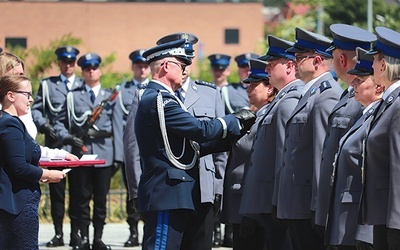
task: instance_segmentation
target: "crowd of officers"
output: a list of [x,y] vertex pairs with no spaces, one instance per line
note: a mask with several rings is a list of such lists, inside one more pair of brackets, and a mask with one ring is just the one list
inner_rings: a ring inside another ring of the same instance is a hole
[[[56,49],[60,75],[43,79],[32,107],[32,118],[39,131],[45,134],[45,146],[64,149],[76,155],[96,154],[107,162],[103,165],[76,168],[67,175],[70,195],[68,214],[71,220],[71,248],[76,249],[112,249],[101,240],[106,216],[106,196],[109,190],[111,177],[118,168],[122,170],[128,194],[126,205],[130,235],[125,247],[138,246],[138,220],[145,220],[142,249],[209,249],[222,245],[240,249],[302,250],[319,249],[400,249],[400,186],[397,181],[400,167],[399,133],[400,129],[400,34],[385,27],[377,27],[374,34],[351,25],[333,24],[330,28],[333,41],[321,35],[299,28],[295,29],[295,43],[268,35],[269,49],[264,56],[248,53],[236,57],[241,83],[228,84],[230,56],[219,54],[209,55],[213,83],[190,79],[192,61],[195,57],[194,45],[199,39],[191,33],[174,33],[159,39],[156,46],[147,50],[135,50],[128,56],[132,62],[133,79],[120,84],[112,91],[101,87],[101,57],[93,52],[78,57],[79,50],[71,45]],[[66,179],[50,186],[51,210],[56,236],[46,245],[50,247],[63,246],[63,227]],[[221,237],[220,221],[226,224],[225,239]],[[82,79],[75,75],[75,63],[82,69]],[[94,241],[89,240],[89,224],[94,228]],[[92,199],[94,204],[92,213],[89,205]],[[342,88],[338,82],[337,77],[344,83]]]

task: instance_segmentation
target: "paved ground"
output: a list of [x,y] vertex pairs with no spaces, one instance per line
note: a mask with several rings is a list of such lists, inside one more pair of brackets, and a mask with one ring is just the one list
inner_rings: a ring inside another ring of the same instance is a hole
[[[110,223],[105,225],[103,236],[103,240],[105,243],[110,245],[113,250],[125,250],[129,249],[138,250],[142,248],[140,247],[127,248],[123,247],[124,242],[128,239],[129,235],[129,231],[127,223]],[[63,250],[72,249],[67,245],[69,244],[70,230],[70,224],[64,224],[64,241],[66,245],[63,247],[52,248],[48,248],[44,245],[54,236],[54,229],[52,224],[43,224],[41,223],[39,227],[39,249]],[[139,224],[139,236],[142,237],[142,224]],[[90,231],[90,238],[92,239],[93,228],[91,226]],[[224,250],[233,249],[231,248],[216,248],[214,249]]]

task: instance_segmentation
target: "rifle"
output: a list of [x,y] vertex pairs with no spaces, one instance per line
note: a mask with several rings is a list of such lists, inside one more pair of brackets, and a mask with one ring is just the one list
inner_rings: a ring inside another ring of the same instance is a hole
[[[80,138],[82,139],[86,136],[88,135],[89,128],[93,128],[98,131],[99,129],[93,124],[97,121],[101,114],[103,110],[107,105],[110,102],[114,101],[120,92],[116,89],[115,88],[109,97],[109,98],[102,101],[94,108],[89,119],[87,121],[83,129]],[[81,149],[83,153],[87,153],[88,151],[87,147],[84,145],[82,145]]]

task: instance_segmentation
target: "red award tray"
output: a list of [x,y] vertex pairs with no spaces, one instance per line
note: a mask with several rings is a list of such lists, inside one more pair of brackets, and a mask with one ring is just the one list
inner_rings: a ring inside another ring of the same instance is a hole
[[85,166],[98,165],[105,164],[107,160],[103,160],[99,159],[100,160],[87,160],[69,161],[65,160],[45,161],[41,161],[39,162],[39,166],[44,167],[74,167]]

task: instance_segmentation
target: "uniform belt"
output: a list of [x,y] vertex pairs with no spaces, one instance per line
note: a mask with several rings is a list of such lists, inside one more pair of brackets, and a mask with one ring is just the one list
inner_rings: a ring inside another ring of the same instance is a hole
[[112,136],[112,133],[104,130],[96,130],[92,128],[91,127],[88,131],[88,132],[87,136],[92,139],[99,138],[107,138]]

